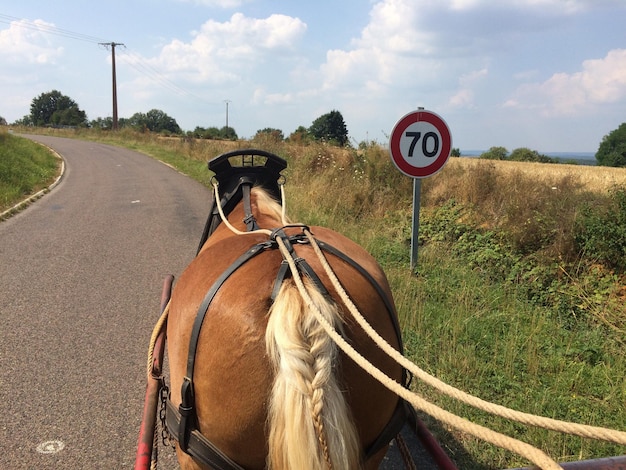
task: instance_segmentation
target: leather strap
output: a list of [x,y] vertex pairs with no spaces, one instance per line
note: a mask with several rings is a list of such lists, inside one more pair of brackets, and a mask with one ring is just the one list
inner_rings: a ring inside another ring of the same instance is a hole
[[[167,399],[166,425],[171,435],[177,439],[181,449],[203,463],[218,470],[244,470],[224,454],[197,430],[197,423],[193,385],[193,376],[195,359],[200,331],[209,307],[217,292],[230,276],[245,263],[267,249],[275,249],[277,245],[276,238],[280,237],[285,243],[300,271],[309,277],[324,295],[329,295],[321,280],[305,260],[296,256],[292,245],[293,241],[305,243],[306,238],[301,235],[288,237],[281,228],[273,232],[270,241],[255,245],[238,258],[229,267],[212,285],[199,307],[192,329],[188,353],[187,370],[181,390],[181,403],[178,409]],[[400,353],[403,349],[401,331],[392,303],[382,288],[371,275],[362,266],[339,250],[324,242],[318,241],[320,248],[346,262],[366,278],[371,285],[375,288],[385,305],[397,335]],[[412,407],[400,398],[391,419],[374,442],[365,450],[365,457],[369,458],[389,443],[402,428],[411,415]],[[279,269],[272,294],[272,299],[277,294],[283,279],[289,275],[288,265],[283,262]],[[406,370],[403,369],[403,384],[408,387]]]
[[[203,464],[208,466],[216,470],[245,470],[222,452],[210,441],[200,433],[196,428],[190,432],[188,445],[185,451]],[[181,427],[181,417],[177,409],[168,398],[166,405],[166,425],[169,430],[178,429]]]
[[385,305],[397,336],[399,347],[399,352],[403,355],[403,349],[401,329],[396,315],[394,315],[395,311],[393,304],[379,283],[374,279],[372,275],[359,264],[339,250],[325,242],[321,241],[316,241],[322,250],[332,254],[337,257],[346,262],[368,280],[369,283],[375,288]]
[[241,178],[242,184],[241,183],[243,199],[244,211],[245,216],[243,221],[246,225],[247,231],[249,232],[260,229],[257,222],[252,212],[251,205],[251,188],[255,180],[248,178]]
[[[296,235],[288,237],[282,229],[275,229],[269,237],[275,242],[276,238],[281,238],[299,271],[308,277],[316,287],[324,296],[329,297],[329,293],[319,277],[304,258],[298,257],[292,245],[292,241],[308,244],[308,240],[302,235]],[[285,278],[291,275],[289,265],[285,259],[282,260],[271,295],[271,300],[274,301],[278,294],[281,286]]]
[[252,247],[232,263],[229,267],[213,284],[205,296],[198,310],[192,329],[189,345],[186,376],[183,378],[183,382],[181,390],[181,403],[179,407],[180,421],[180,425],[176,428],[170,429],[171,435],[176,435],[180,447],[183,451],[187,452],[189,442],[192,432],[196,427],[195,402],[193,386],[193,376],[195,360],[199,336],[202,325],[210,304],[219,289],[230,276],[240,267],[248,261],[263,251],[271,246],[266,243],[260,243]]

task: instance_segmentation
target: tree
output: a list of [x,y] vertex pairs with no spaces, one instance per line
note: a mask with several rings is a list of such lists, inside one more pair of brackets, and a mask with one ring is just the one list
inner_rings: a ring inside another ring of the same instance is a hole
[[5,118],[1,116],[0,117],[0,125],[6,126],[7,124],[7,122]]
[[528,148],[523,147],[513,150],[507,159],[513,161],[539,162],[540,163],[555,163],[555,160],[543,154],[541,154],[535,150],[532,150]]
[[293,132],[292,132],[288,138],[289,141],[298,144],[304,144],[308,140],[309,136],[308,130],[305,127],[301,125]]
[[626,167],[626,123],[622,123],[619,127],[603,137],[602,141],[595,156],[599,166]]
[[487,152],[482,153],[479,158],[483,159],[500,160],[506,160],[508,155],[508,150],[504,147],[499,147],[495,146],[490,148]]
[[140,132],[144,132],[148,130],[146,113],[137,112],[130,117],[127,122],[125,126],[131,127],[136,130]]
[[221,128],[219,133],[219,137],[226,140],[237,140],[238,138],[237,134],[233,128],[229,126],[225,126]]
[[152,132],[160,132],[167,131],[176,134],[180,134],[181,130],[175,119],[171,117],[161,110],[153,109],[146,113],[146,127]]
[[31,106],[31,120],[34,125],[39,126],[55,125],[56,126],[88,126],[86,113],[79,108],[76,102],[69,97],[56,90],[43,94],[33,99]]
[[342,115],[339,111],[334,110],[317,118],[312,124],[308,131],[316,140],[323,140],[334,143],[340,146],[344,146],[348,141],[348,131]]
[[14,125],[23,126],[27,126],[29,127],[34,126],[31,115],[30,114],[28,115],[24,115],[22,119],[17,119],[14,124]]
[[272,128],[263,128],[265,129],[258,130],[255,135],[253,139],[264,138],[268,138],[274,141],[279,142],[284,140],[284,135],[282,131],[278,129]]
[[[90,124],[91,128],[95,129],[99,129],[108,130],[112,129],[113,124],[113,120],[112,117],[107,117],[105,118],[99,117],[96,119],[91,121]],[[119,127],[125,127],[123,126],[118,122]]]

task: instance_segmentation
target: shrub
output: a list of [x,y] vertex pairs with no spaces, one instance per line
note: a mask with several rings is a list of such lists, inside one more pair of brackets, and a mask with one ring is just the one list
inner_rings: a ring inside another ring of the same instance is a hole
[[626,272],[626,188],[614,188],[609,194],[609,198],[604,206],[584,204],[576,220],[574,237],[577,248],[582,255],[595,261],[603,263],[612,268],[622,272]]

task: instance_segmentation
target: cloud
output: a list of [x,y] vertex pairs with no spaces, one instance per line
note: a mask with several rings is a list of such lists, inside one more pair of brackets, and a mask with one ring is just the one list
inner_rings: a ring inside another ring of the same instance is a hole
[[470,72],[461,76],[459,79],[459,85],[460,87],[456,93],[450,99],[448,104],[454,108],[474,108],[474,101],[475,93],[473,89],[476,83],[481,81],[488,76],[488,72],[487,68],[482,68],[482,69]]
[[63,48],[54,46],[50,40],[50,36],[44,32],[46,28],[55,26],[42,20],[37,20],[30,22],[23,20],[11,22],[9,28],[0,31],[0,56],[5,63],[18,64],[55,64],[58,58],[63,55]]
[[300,19],[278,14],[272,15],[264,19],[258,19],[247,17],[240,13],[234,13],[228,22],[219,22],[211,20],[204,23],[199,30],[192,33],[193,39],[187,42],[179,39],[173,40],[162,48],[159,56],[149,60],[150,64],[168,74],[176,73],[178,78],[182,78],[187,82],[210,84],[221,84],[233,81],[240,81],[242,76],[267,59],[271,53],[274,57],[289,56],[306,31],[306,25]]
[[582,62],[582,70],[573,74],[557,73],[542,83],[530,83],[520,86],[509,100],[505,102],[504,107],[539,110],[544,116],[560,116],[575,115],[592,109],[597,105],[618,103],[626,98],[626,49],[617,49],[609,51],[605,58],[588,60]]
[[[582,12],[592,7],[618,5],[620,0],[508,0],[506,4],[510,7],[526,9],[531,8],[541,9],[545,12],[560,14],[570,14]],[[450,8],[454,10],[464,11],[476,8],[493,5],[493,0],[450,0]]]
[[180,2],[187,3],[191,3],[208,7],[212,8],[231,9],[239,7],[251,0],[179,0]]

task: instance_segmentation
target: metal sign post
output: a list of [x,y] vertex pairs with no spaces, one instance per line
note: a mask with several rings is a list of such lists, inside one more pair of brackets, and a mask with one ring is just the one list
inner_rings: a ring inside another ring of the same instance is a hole
[[411,247],[411,270],[417,267],[418,250],[419,218],[421,195],[421,179],[433,175],[442,169],[450,156],[452,143],[449,128],[443,119],[435,113],[420,108],[417,110],[407,114],[398,121],[391,134],[389,148],[392,160],[399,171],[414,179],[413,192],[413,213]]
[[421,200],[421,179],[417,178],[413,178],[413,206],[412,227],[411,248],[410,267],[413,272],[417,266],[418,254],[419,221]]

